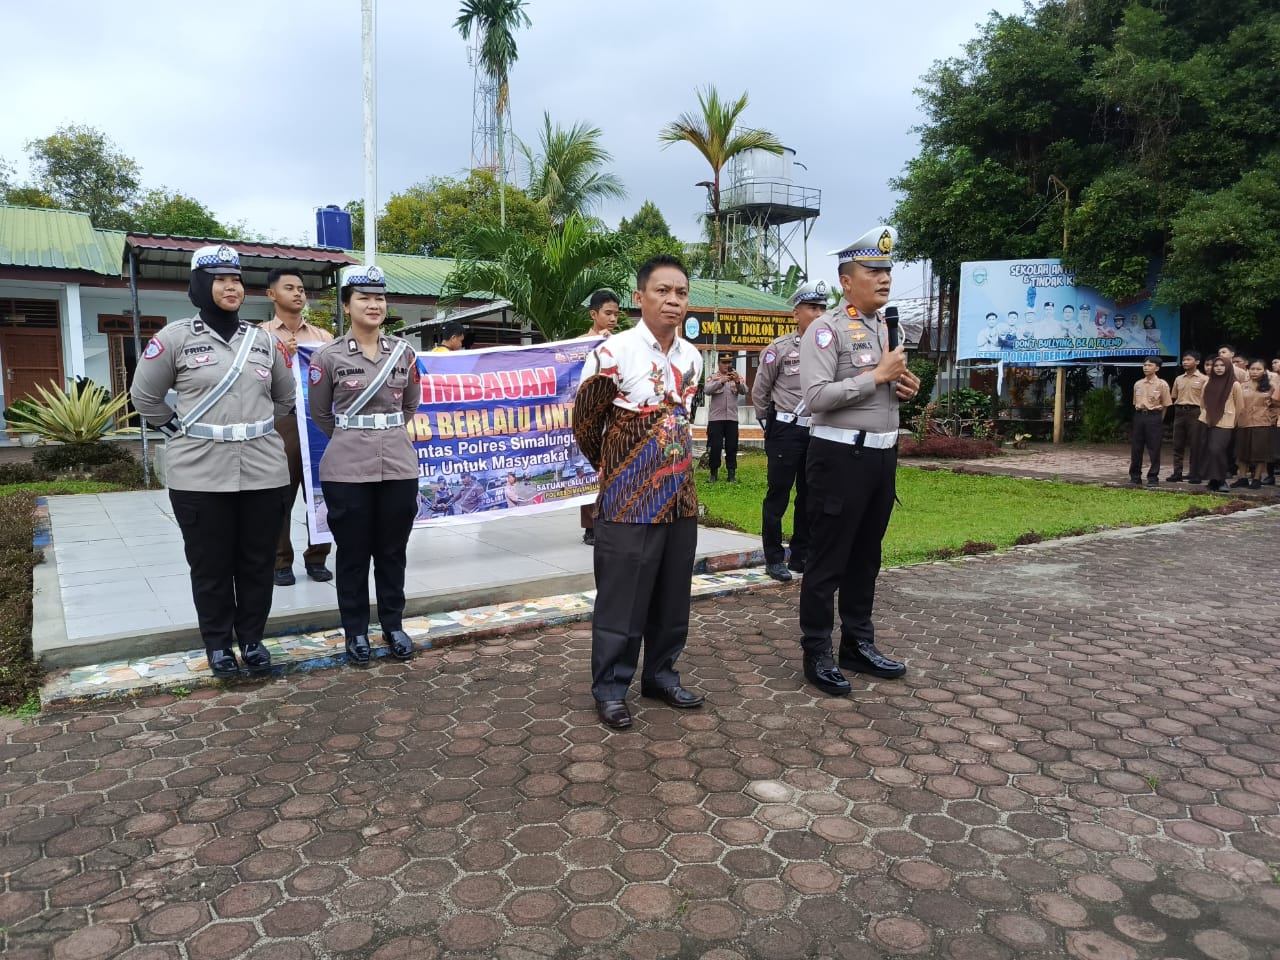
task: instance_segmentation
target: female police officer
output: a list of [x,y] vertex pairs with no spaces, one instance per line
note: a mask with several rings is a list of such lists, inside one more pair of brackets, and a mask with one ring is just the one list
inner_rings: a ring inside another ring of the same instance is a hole
[[[239,319],[238,310],[244,298],[238,254],[231,247],[214,245],[194,252],[188,294],[199,315],[167,325],[146,345],[131,388],[132,403],[144,419],[166,436],[166,474],[174,516],[182,532],[200,629],[212,673],[219,677],[233,676],[239,671],[232,645],[238,644],[246,668],[255,673],[270,670],[271,658],[262,641],[273,590],[274,543],[280,528],[289,474],[283,443],[274,430],[273,417],[286,414],[294,407],[295,388],[289,362],[268,333]],[[165,401],[169,389],[176,392],[176,410]]]
[[417,511],[418,479],[417,455],[404,424],[418,409],[421,391],[415,352],[406,341],[382,334],[380,327],[386,315],[385,280],[379,267],[357,265],[343,269],[339,295],[349,323],[349,334],[325,346],[312,357],[309,373],[309,412],[314,422],[330,439],[319,466],[329,526],[337,546],[336,579],[339,607],[349,658],[358,665],[370,662],[368,572],[373,560],[379,623],[393,656],[404,661],[413,655],[413,642],[402,629],[406,545]]

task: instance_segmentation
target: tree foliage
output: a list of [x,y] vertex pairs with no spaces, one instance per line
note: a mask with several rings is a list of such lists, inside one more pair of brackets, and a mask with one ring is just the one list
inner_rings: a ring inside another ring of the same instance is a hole
[[[485,170],[474,170],[463,180],[438,176],[390,197],[378,222],[378,248],[380,252],[453,258],[461,253],[461,241],[476,228],[500,226],[500,193],[495,173]],[[519,188],[508,187],[506,200],[508,231],[533,238],[546,235],[551,227],[551,220],[546,210],[532,200]],[[362,202],[354,201],[344,207],[352,214],[353,242],[358,249],[364,245],[364,211]]]
[[602,169],[613,157],[600,145],[601,129],[580,122],[567,129],[552,123],[549,113],[544,112],[542,128],[539,132],[539,143],[536,150],[520,140],[517,147],[523,157],[527,174],[526,194],[547,212],[554,223],[563,223],[572,214],[589,220],[595,207],[606,200],[625,198],[626,191],[617,175]]
[[1045,0],[1018,16],[992,15],[961,56],[935,64],[918,91],[928,120],[920,129],[921,150],[892,185],[904,194],[895,211],[902,256],[932,260],[939,274],[954,281],[964,260],[1060,255],[1082,282],[1119,301],[1154,292],[1161,301],[1200,308],[1239,337],[1255,335],[1264,317],[1280,307],[1280,232],[1280,112],[1280,10],[1265,0],[1237,0],[1212,6],[1186,0]]
[[129,209],[138,192],[140,184],[140,169],[136,161],[121,152],[113,141],[97,129],[86,125],[72,124],[60,128],[48,137],[28,141],[26,148],[36,187],[62,207],[87,213],[97,227],[127,229],[131,223]]
[[130,212],[131,229],[141,232],[182,236],[238,239],[241,232],[239,226],[227,227],[219,222],[211,210],[193,198],[166,188],[158,188],[146,192]]
[[616,232],[625,240],[632,260],[637,263],[642,263],[654,256],[662,254],[684,257],[684,244],[672,234],[668,223],[658,207],[651,200],[645,200],[632,219],[622,218]]
[[446,306],[468,295],[494,297],[509,300],[516,315],[536,329],[549,342],[581,335],[590,327],[587,300],[597,289],[627,290],[631,285],[626,243],[618,234],[593,232],[586,221],[573,214],[563,224],[538,238],[508,227],[482,227],[469,234],[460,244],[459,259],[444,286],[442,301]]

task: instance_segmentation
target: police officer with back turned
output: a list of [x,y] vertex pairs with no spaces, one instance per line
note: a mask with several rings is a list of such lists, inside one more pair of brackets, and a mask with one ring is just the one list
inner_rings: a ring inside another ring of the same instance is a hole
[[[810,324],[827,310],[829,288],[824,280],[805,282],[790,299],[796,321],[796,330],[775,340],[763,351],[752,391],[752,399],[757,418],[762,427],[767,458],[767,492],[762,507],[762,538],[767,574],[775,580],[786,582],[792,579],[791,571],[804,573],[809,537],[805,470],[810,422],[801,391],[800,368],[800,348],[802,336]],[[794,485],[795,504],[790,560],[787,564],[782,541],[782,522]]]
[[[238,309],[245,298],[238,253],[226,244],[197,248],[192,258],[189,297],[200,312],[194,317],[168,324],[150,340],[137,367],[131,390],[132,403],[146,422],[166,435],[166,475],[175,519],[182,533],[200,630],[213,676],[228,677],[239,673],[233,646],[239,646],[245,667],[253,673],[269,671],[272,658],[262,642],[272,597],[275,545],[282,521],[289,474],[283,443],[273,421],[294,407],[295,387],[288,358],[269,333],[238,318]],[[176,393],[176,410],[165,401],[169,389]]]
[[[907,369],[905,351],[896,341],[896,325],[889,327],[880,311],[888,301],[891,284],[891,255],[897,231],[879,225],[836,254],[843,297],[837,305],[811,324],[802,338],[800,366],[804,400],[812,415],[806,473],[811,540],[801,590],[799,613],[805,677],[829,696],[847,695],[851,688],[840,668],[889,679],[902,676],[905,666],[884,656],[875,646],[871,616],[882,541],[895,500],[899,400],[914,397],[920,380]],[[838,667],[832,657],[834,595],[838,588],[841,636]]]

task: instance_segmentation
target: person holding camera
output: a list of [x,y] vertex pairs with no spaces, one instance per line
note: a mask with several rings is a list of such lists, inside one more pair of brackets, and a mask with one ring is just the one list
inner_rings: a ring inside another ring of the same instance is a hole
[[717,483],[722,450],[730,484],[736,482],[737,452],[739,435],[738,398],[746,393],[745,383],[734,367],[735,355],[727,352],[719,354],[717,371],[706,382],[704,392],[708,400],[707,438],[710,457],[710,482]]

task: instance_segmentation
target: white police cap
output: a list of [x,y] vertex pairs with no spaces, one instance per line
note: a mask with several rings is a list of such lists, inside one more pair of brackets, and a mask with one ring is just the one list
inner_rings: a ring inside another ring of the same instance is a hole
[[202,269],[211,274],[242,274],[238,252],[227,244],[204,246],[195,250],[192,256],[191,265],[191,270]]
[[794,307],[802,303],[820,303],[825,306],[828,301],[829,285],[823,280],[815,280],[801,285],[788,300],[789,304]]
[[894,228],[884,225],[879,225],[873,228],[843,249],[829,251],[828,255],[836,255],[840,263],[853,262],[860,263],[868,267],[888,269],[892,267],[891,254],[899,236]]
[[345,268],[341,271],[340,288],[351,287],[360,292],[377,294],[386,292],[385,276],[382,270],[375,265],[366,266],[357,264]]

